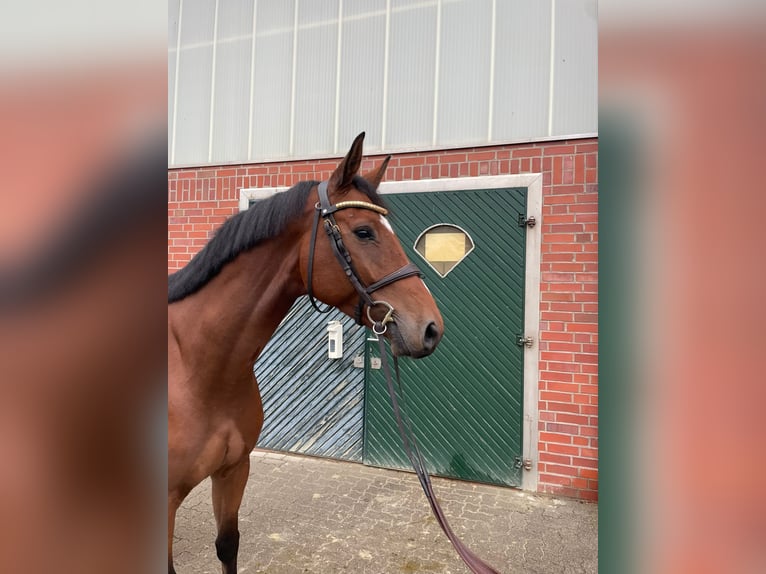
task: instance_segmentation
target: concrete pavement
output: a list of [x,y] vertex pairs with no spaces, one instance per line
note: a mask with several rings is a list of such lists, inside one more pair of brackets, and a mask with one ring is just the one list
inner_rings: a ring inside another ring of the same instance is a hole
[[[240,514],[239,572],[271,574],[336,573],[389,574],[425,572],[448,574],[469,573],[434,519],[415,474],[375,468],[353,463],[255,450],[251,456],[251,471]],[[502,573],[567,574],[597,573],[597,505],[527,493],[514,489],[435,478],[434,489],[453,529],[471,549]],[[207,479],[190,494],[177,514],[174,564],[178,574],[218,574],[221,570],[214,549],[215,526],[210,499],[210,483]]]

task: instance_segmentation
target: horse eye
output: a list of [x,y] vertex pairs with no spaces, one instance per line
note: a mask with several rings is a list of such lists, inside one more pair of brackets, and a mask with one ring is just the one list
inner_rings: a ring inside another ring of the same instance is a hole
[[375,235],[371,228],[367,227],[361,227],[353,230],[354,235],[361,240],[367,241],[375,239]]

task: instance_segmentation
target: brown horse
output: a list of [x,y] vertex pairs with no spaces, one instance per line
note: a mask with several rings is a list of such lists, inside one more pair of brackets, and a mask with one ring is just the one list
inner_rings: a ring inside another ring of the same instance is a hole
[[193,487],[210,475],[212,482],[213,507],[218,531],[215,543],[224,574],[235,574],[239,541],[238,511],[249,472],[249,455],[259,436],[264,416],[258,387],[253,372],[254,362],[297,297],[307,294],[337,308],[388,338],[394,354],[423,358],[434,350],[443,335],[443,321],[435,303],[384,216],[386,211],[376,191],[389,159],[364,177],[358,175],[362,156],[363,132],[326,182],[303,182],[230,218],[184,269],[169,277],[168,340],[168,470],[169,492],[168,519],[168,570],[173,573],[172,542],[176,510]]

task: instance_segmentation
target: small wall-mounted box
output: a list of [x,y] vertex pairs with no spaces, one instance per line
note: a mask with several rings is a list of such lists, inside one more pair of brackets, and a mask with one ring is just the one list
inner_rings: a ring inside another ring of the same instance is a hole
[[327,326],[328,338],[328,359],[339,359],[343,357],[343,324],[339,321],[330,321]]

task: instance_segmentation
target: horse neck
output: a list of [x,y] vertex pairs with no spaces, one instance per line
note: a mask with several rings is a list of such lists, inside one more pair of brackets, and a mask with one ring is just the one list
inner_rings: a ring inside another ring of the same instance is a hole
[[204,369],[222,375],[233,370],[251,372],[255,361],[294,302],[305,291],[298,267],[298,250],[295,240],[277,238],[269,240],[242,254],[224,267],[219,274],[197,293],[171,306],[171,328],[179,346],[184,363],[196,362],[195,370]]

